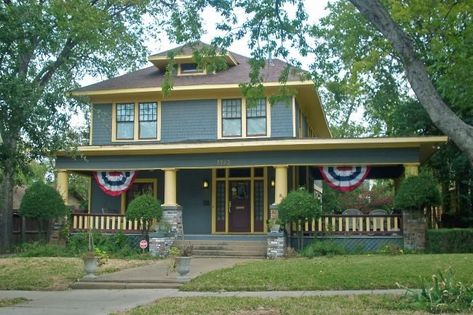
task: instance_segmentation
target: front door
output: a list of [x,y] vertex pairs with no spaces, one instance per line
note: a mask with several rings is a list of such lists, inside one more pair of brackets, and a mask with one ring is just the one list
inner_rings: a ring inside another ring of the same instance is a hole
[[229,196],[229,232],[251,232],[251,222],[250,224],[251,211],[250,180],[239,180],[237,181],[229,181],[229,189],[230,187]]

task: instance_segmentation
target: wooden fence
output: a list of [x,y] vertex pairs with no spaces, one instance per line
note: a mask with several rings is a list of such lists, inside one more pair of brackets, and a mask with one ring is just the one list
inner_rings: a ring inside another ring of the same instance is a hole
[[125,215],[111,214],[80,214],[74,213],[71,218],[72,222],[71,231],[76,232],[86,231],[91,230],[95,230],[105,232],[113,232],[118,231],[129,232],[140,232],[143,223],[137,220],[132,221],[126,219]]
[[319,234],[359,235],[402,235],[402,215],[333,215],[324,215],[317,220],[308,220],[304,222],[295,222],[291,224],[291,234],[295,234],[302,231],[304,235]]

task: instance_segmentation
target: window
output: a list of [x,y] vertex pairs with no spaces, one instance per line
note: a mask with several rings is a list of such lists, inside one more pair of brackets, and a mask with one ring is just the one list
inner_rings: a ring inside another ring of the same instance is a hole
[[223,137],[240,137],[242,133],[241,128],[242,130],[241,99],[227,99],[222,101],[222,133]]
[[134,139],[134,105],[132,102],[127,104],[116,104],[116,139]]
[[196,63],[183,63],[181,64],[180,65],[180,70],[181,74],[198,73],[203,73],[203,70],[198,68]]
[[139,103],[139,139],[155,139],[157,136],[157,103]]
[[266,121],[267,117],[266,112],[266,98],[256,100],[255,104],[250,105],[252,106],[247,106],[247,135],[249,136],[266,135],[266,125],[267,127]]

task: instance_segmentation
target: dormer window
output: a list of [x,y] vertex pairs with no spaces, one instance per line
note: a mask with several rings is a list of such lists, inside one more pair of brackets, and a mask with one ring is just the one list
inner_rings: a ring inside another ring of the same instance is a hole
[[184,63],[180,64],[180,73],[183,74],[189,74],[200,73],[204,73],[203,69],[199,69],[196,63]]

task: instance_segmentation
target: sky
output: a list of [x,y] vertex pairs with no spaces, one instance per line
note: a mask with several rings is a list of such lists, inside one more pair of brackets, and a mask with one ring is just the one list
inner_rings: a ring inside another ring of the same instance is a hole
[[[219,20],[214,17],[217,13],[210,9],[206,9],[202,14],[205,33],[200,39],[204,42],[210,43],[213,38],[217,35],[216,25]],[[316,23],[319,19],[327,14],[326,7],[329,0],[304,0],[306,11],[309,17],[309,22]],[[158,41],[154,39],[145,41],[145,44],[150,54],[156,53],[177,47],[178,45],[169,41],[166,36],[161,36]],[[246,38],[242,38],[242,39],[233,43],[229,48],[229,50],[242,55],[249,56],[251,52],[248,47]],[[304,69],[308,69],[312,61],[310,56],[303,57],[294,49],[291,53],[291,57],[297,59],[301,62]],[[99,82],[108,79],[105,77],[91,77],[89,76],[80,81],[81,86],[84,86]],[[72,119],[71,124],[78,127],[83,126],[86,122],[81,115],[75,115]],[[152,23],[152,20],[145,20],[145,23]],[[245,19],[244,13],[242,13],[241,20]],[[122,70],[119,74],[123,74],[127,71]],[[143,67],[149,66],[151,64],[145,64]],[[292,14],[290,10],[288,14]]]

